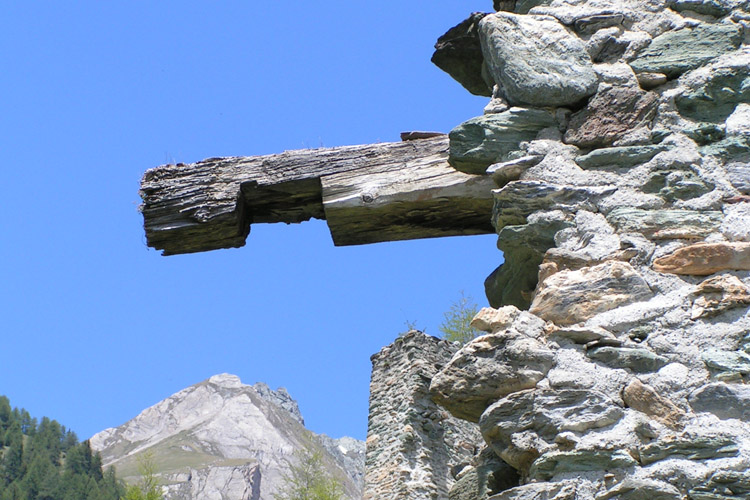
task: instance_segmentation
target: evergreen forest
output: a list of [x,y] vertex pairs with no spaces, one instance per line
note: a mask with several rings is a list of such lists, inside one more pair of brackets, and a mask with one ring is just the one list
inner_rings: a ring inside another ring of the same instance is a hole
[[0,395],[0,500],[117,500],[125,494],[125,487],[117,480],[113,468],[103,472],[100,454],[92,452],[88,441],[79,442],[76,434],[55,421],[45,417],[38,421],[25,410],[11,407],[7,397]]

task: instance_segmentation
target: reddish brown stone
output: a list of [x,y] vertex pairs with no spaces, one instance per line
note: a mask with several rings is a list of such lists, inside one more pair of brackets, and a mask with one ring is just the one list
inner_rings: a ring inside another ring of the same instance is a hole
[[684,412],[672,402],[658,394],[653,388],[640,382],[638,379],[634,379],[624,390],[622,395],[624,403],[629,407],[646,414],[663,423],[673,428],[678,428],[680,425],[680,421],[684,416]]
[[657,100],[656,94],[652,92],[645,92],[636,87],[611,87],[602,89],[601,86],[599,92],[593,96],[585,108],[572,116],[566,133],[564,137],[565,142],[584,148],[593,148],[609,146],[628,132],[651,120],[656,112]]
[[668,255],[655,259],[653,266],[657,272],[687,275],[708,275],[727,270],[750,270],[750,243],[743,242],[731,243],[721,242],[719,243],[701,243],[683,247]]
[[691,318],[695,319],[715,316],[731,309],[750,306],[750,288],[736,277],[729,275],[720,275],[708,279],[699,284],[694,292],[698,297],[694,300],[691,314]]

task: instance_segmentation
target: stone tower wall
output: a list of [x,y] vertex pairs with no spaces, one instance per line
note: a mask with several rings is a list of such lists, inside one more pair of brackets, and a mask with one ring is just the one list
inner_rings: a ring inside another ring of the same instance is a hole
[[446,500],[456,473],[472,461],[482,440],[476,425],[453,417],[430,399],[429,386],[431,379],[449,360],[458,349],[457,345],[412,330],[400,337],[372,357],[373,368],[370,389],[370,409],[366,451],[365,500],[407,499],[412,500]]

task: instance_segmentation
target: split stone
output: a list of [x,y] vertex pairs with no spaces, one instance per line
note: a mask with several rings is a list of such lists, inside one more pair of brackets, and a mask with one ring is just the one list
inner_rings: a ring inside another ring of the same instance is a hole
[[686,435],[678,436],[656,441],[645,446],[640,451],[640,461],[643,466],[668,458],[685,458],[691,460],[700,460],[736,456],[739,452],[736,442],[730,436],[716,435]]
[[637,373],[654,372],[670,362],[667,358],[658,355],[647,349],[641,348],[618,347],[605,346],[587,350],[587,356],[593,359],[600,361],[613,368],[627,368]]
[[700,355],[706,365],[713,370],[733,372],[739,373],[745,375],[750,373],[750,355],[742,351],[730,351],[715,349],[709,349]]
[[548,480],[558,474],[569,473],[575,473],[591,471],[600,471],[623,468],[633,467],[637,465],[636,460],[624,450],[577,450],[575,451],[558,451],[545,453],[531,465],[529,475],[531,479]]
[[557,127],[557,122],[549,111],[538,109],[512,108],[500,113],[488,114],[473,118],[459,125],[449,133],[450,146],[449,161],[455,169],[472,174],[484,174],[489,165],[507,160],[509,153],[518,150],[520,142],[533,140],[542,129],[550,127]]
[[504,263],[485,280],[486,294],[492,307],[508,304],[524,309],[529,307],[533,293],[537,285],[539,269],[546,251],[555,244],[554,237],[556,233],[573,224],[558,212],[552,212],[545,214],[535,214],[530,217],[528,223],[523,225],[506,226],[499,230],[497,246],[504,253]]
[[[445,408],[456,417],[477,423],[484,410],[495,401],[511,393],[535,387],[539,381],[543,379],[554,363],[554,354],[540,341],[512,329],[502,332],[481,336],[471,341],[455,354],[448,364],[433,377],[430,386],[430,392],[434,401]],[[528,322],[523,322],[524,326],[537,329],[541,336],[543,322],[537,318],[533,318],[526,314]]]
[[704,146],[724,139],[726,135],[725,126],[722,124],[703,122],[698,122],[686,126],[681,132],[694,141],[699,145]]
[[709,181],[702,178],[700,174],[691,167],[685,166],[673,166],[670,168],[654,170],[650,175],[649,179],[645,185],[641,188],[643,192],[656,194],[668,202],[673,202],[677,200],[685,200],[699,197],[713,190],[715,185]]
[[656,240],[661,239],[702,239],[715,231],[721,224],[723,216],[722,212],[716,211],[698,211],[674,209],[654,210],[649,210],[627,207],[620,207],[611,211],[607,216],[607,220],[621,233],[639,233],[647,238]]
[[586,16],[576,19],[573,25],[576,32],[582,35],[590,35],[602,29],[622,25],[624,18],[623,14],[619,13],[613,13],[611,14],[599,14]]
[[478,330],[491,333],[510,327],[521,312],[516,306],[506,306],[498,309],[488,308],[482,308],[474,317],[471,321],[470,326]]
[[613,309],[626,304],[650,299],[653,295],[645,280],[626,262],[610,261],[596,266],[575,271],[561,271],[548,278],[539,285],[537,293],[530,307],[530,312],[546,320],[559,325],[569,325],[585,321],[599,313]]
[[564,137],[564,142],[584,148],[599,148],[609,146],[629,132],[649,122],[654,118],[658,102],[658,96],[652,92],[645,92],[637,87],[625,86],[614,86],[602,85],[597,93],[589,102],[586,107],[572,116]]
[[725,16],[731,12],[731,7],[726,0],[670,0],[669,7],[679,12],[690,11],[719,18]]
[[580,480],[565,480],[563,481],[557,481],[553,483],[547,482],[530,483],[508,490],[497,495],[492,496],[487,500],[576,500],[580,498],[578,494]]
[[592,59],[596,63],[611,63],[619,61],[630,45],[631,41],[624,37],[619,37],[621,30],[619,27],[613,27],[603,29],[593,34],[587,42],[587,49]]
[[475,459],[473,464],[466,470],[462,471],[448,494],[448,500],[485,500],[491,495],[507,490],[518,485],[519,481],[518,472],[494,454],[490,448],[485,447]]
[[638,73],[637,78],[638,82],[641,87],[646,90],[650,90],[662,85],[666,83],[668,79],[666,75],[662,73]]
[[579,209],[574,218],[575,226],[561,230],[554,236],[558,247],[549,249],[545,256],[545,261],[555,262],[561,268],[575,267],[579,262],[587,264],[605,260],[620,252],[621,246],[621,240],[602,214]]
[[580,432],[607,426],[619,421],[625,413],[608,396],[598,391],[573,389],[551,390],[536,389],[514,393],[496,402],[485,411],[480,420],[480,429],[485,440],[500,457],[518,470],[526,470],[539,455],[540,450],[531,447],[523,452],[513,447],[513,437],[524,432],[531,432],[539,439],[552,442],[559,433],[567,431]]
[[694,300],[691,315],[691,319],[695,319],[715,316],[731,309],[750,306],[750,288],[736,277],[731,275],[720,275],[708,279],[699,284],[694,292],[694,294],[699,296]]
[[685,414],[682,410],[669,400],[660,395],[651,387],[642,383],[638,379],[634,379],[624,390],[622,396],[624,401],[627,406],[650,416],[668,426],[674,428],[678,427]]
[[743,161],[747,161],[750,156],[750,136],[731,136],[717,142],[704,146],[699,149],[700,153],[706,156],[712,156],[717,157],[724,161],[731,161],[740,157]]
[[585,155],[577,157],[574,161],[583,168],[613,167],[624,168],[646,163],[659,153],[667,150],[669,148],[664,145],[647,145],[645,146],[626,146],[596,149]]
[[431,60],[434,64],[451,76],[472,94],[482,96],[492,96],[492,88],[483,77],[484,59],[479,38],[479,23],[486,14],[477,12],[471,14],[470,17],[451,29],[439,38],[435,45],[435,51]]
[[683,496],[676,487],[668,483],[656,480],[628,477],[616,486],[603,495],[596,497],[597,500],[683,500]]
[[689,403],[695,412],[708,412],[712,413],[721,419],[740,419],[744,421],[750,420],[750,386],[742,384],[735,384],[714,383],[703,386],[689,396]]
[[739,103],[726,121],[726,135],[750,135],[750,104],[746,103]]
[[656,271],[666,273],[689,275],[708,275],[727,270],[750,270],[750,243],[732,243],[721,242],[717,243],[700,243],[683,247],[668,255],[656,259],[653,266]]
[[529,16],[500,12],[485,17],[480,23],[480,38],[487,65],[504,98],[513,105],[528,105],[538,107],[571,105],[582,100],[596,92],[598,81],[593,65],[583,42],[556,20],[545,16]]
[[486,170],[487,174],[492,175],[493,180],[498,187],[502,187],[511,181],[518,180],[525,171],[538,163],[545,157],[541,155],[528,155],[523,157],[505,162],[492,165]]
[[750,497],[750,471],[744,470],[737,471],[720,469],[712,474],[710,478],[702,484],[690,490],[688,497],[691,500],[744,500]]
[[734,50],[739,46],[742,39],[742,33],[741,28],[733,24],[709,24],[703,23],[693,28],[685,28],[674,31],[669,31],[655,38],[648,47],[641,51],[630,64],[637,73],[644,72],[653,72],[664,73],[670,78],[674,78],[685,72],[696,68],[725,53]]
[[568,327],[556,328],[548,334],[551,339],[560,338],[569,340],[577,344],[587,344],[591,342],[604,340],[605,339],[615,339],[614,334],[608,331],[603,328],[594,326],[595,327]]
[[731,204],[723,208],[725,216],[721,229],[724,236],[731,241],[735,241],[750,242],[750,203],[741,203]]
[[675,98],[678,111],[685,117],[700,121],[721,123],[732,114],[738,103],[750,101],[750,67],[740,66],[715,67],[707,78],[696,85],[692,85]]
[[726,167],[728,178],[734,187],[744,194],[750,194],[750,162],[742,162],[737,161],[729,163]]
[[522,180],[512,182],[500,189],[493,191],[494,202],[492,223],[498,231],[507,225],[527,224],[527,217],[536,212],[546,212],[559,210],[563,212],[572,213],[581,210],[592,212],[597,212],[597,202],[607,195],[616,191],[617,187],[607,186],[579,186],[555,184],[539,181],[526,181]]

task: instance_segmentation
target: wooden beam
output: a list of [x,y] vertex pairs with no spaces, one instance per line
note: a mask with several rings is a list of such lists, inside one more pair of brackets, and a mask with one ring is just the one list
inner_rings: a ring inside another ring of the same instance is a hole
[[273,155],[254,157],[213,158],[192,164],[163,165],[147,171],[141,181],[142,211],[148,244],[167,255],[243,246],[252,223],[301,222],[313,218],[326,219],[336,245],[349,245],[395,240],[457,235],[491,233],[492,190],[494,186],[489,176],[471,175],[456,171],[447,164],[448,138],[443,136],[405,142],[294,151]]

